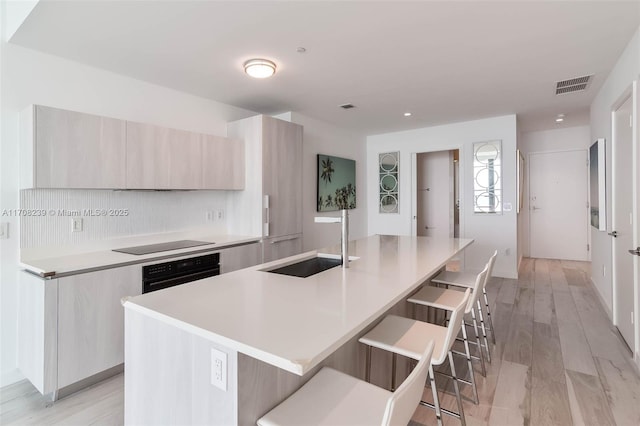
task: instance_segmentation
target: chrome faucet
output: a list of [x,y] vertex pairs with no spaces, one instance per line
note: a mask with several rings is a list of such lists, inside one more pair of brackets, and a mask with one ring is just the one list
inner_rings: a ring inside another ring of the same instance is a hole
[[315,217],[315,223],[341,223],[341,252],[342,268],[348,268],[349,266],[348,242],[349,236],[349,223],[348,210],[344,208],[341,212],[341,217],[328,217],[324,216],[320,217]]

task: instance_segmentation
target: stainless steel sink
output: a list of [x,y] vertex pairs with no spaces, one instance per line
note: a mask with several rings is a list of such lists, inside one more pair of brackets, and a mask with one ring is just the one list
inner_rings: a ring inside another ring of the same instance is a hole
[[304,278],[311,276],[324,271],[341,265],[342,263],[340,258],[322,257],[318,256],[295,263],[269,270],[264,271],[279,274]]

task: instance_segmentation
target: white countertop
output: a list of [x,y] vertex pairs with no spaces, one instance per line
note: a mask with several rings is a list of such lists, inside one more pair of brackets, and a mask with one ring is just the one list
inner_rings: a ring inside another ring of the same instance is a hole
[[[124,304],[125,308],[134,310],[298,375],[303,375],[357,334],[436,272],[452,257],[474,241],[470,239],[438,239],[427,237],[373,236],[350,242],[350,256],[359,257],[346,269],[336,267],[307,278],[291,277],[262,271],[315,256],[315,251],[246,269],[130,298]],[[339,247],[333,247],[320,253],[339,253]]]
[[[229,235],[204,235],[189,233],[167,233],[134,237],[115,241],[111,243],[106,243],[104,249],[67,254],[26,259],[22,258],[20,264],[24,269],[44,277],[57,277],[122,266],[204,252],[209,252],[231,246],[260,241],[260,237]],[[164,251],[142,255],[135,255],[111,251],[114,249],[182,240],[189,239],[211,243],[209,244],[175,250]]]

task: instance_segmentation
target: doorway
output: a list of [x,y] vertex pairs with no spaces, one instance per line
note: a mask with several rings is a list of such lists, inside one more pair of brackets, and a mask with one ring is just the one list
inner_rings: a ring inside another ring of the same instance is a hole
[[459,160],[459,150],[449,150],[445,151],[426,152],[415,154],[415,180],[416,186],[413,234],[419,236],[444,237],[459,237],[460,227],[459,201],[460,197]]
[[632,98],[630,94],[613,113],[612,120],[613,139],[612,144],[612,232],[608,234],[612,237],[612,276],[614,292],[614,322],[623,338],[633,351],[635,342],[634,321],[634,272],[633,257],[626,252],[633,246],[633,145]]
[[589,261],[588,233],[589,229],[587,150],[572,150],[567,151],[532,153],[528,155],[529,171],[529,201],[530,257],[537,258]]

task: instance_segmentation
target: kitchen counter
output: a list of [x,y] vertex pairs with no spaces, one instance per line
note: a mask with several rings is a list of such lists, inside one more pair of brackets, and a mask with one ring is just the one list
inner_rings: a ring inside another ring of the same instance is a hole
[[[118,267],[193,254],[202,253],[260,241],[260,237],[229,235],[208,235],[197,232],[183,232],[140,236],[100,242],[100,247],[89,248],[84,251],[77,251],[50,256],[51,250],[47,253],[40,249],[32,250],[21,254],[21,267],[30,272],[45,278],[54,278],[105,269]],[[210,244],[174,250],[164,251],[142,255],[135,255],[111,251],[112,249],[151,244],[156,244],[179,240],[192,239],[210,243]]]
[[[336,267],[307,278],[300,278],[270,273],[263,270],[293,263],[315,256],[317,252],[310,252],[262,265],[131,298],[124,303],[125,309],[134,311],[300,376],[305,374],[403,298],[407,296],[474,240],[462,239],[391,236],[372,236],[350,242],[349,254],[355,258],[348,269]],[[333,254],[339,254],[339,246],[318,251]]]

